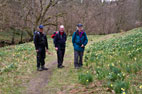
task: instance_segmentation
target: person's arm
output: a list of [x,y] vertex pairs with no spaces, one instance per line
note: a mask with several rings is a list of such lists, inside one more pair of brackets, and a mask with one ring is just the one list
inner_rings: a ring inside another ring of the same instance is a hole
[[74,47],[75,39],[75,31],[72,36],[72,41]]
[[65,41],[67,41],[67,34],[65,32]]
[[56,51],[58,50],[58,34],[56,34],[54,38],[54,43]]
[[48,43],[47,36],[45,36],[45,46],[48,51]]
[[87,34],[84,32],[85,36],[85,39],[83,45],[86,46],[88,42]]
[[38,43],[38,37],[39,39],[38,35],[35,35],[35,39],[34,41],[36,52],[39,48]]

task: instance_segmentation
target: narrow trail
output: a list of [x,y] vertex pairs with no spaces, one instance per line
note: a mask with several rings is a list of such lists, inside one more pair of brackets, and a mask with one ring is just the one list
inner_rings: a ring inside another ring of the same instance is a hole
[[[51,60],[46,62],[46,65],[45,65],[48,69],[47,71],[35,72],[35,76],[33,78],[32,76],[30,80],[26,85],[26,90],[24,94],[47,94],[47,93],[44,89],[46,88],[49,83],[50,80],[51,82],[51,78],[53,74],[53,73],[57,68],[57,62],[56,53],[54,53],[51,57],[51,59],[53,60]],[[64,58],[65,56],[64,64],[62,65],[65,65],[65,68],[68,67],[68,63],[70,63],[65,59],[71,59],[71,56],[69,56],[73,53],[73,49],[71,41],[69,40],[67,43],[68,46],[66,48],[66,52]],[[50,56],[48,57],[47,58],[47,59],[50,58]]]
[[[44,92],[45,87],[49,84],[50,79],[53,74],[54,71],[57,67],[57,60],[54,59],[53,61],[55,61],[50,63],[48,61],[45,66],[49,69],[46,71],[36,72],[35,77],[31,78],[31,79],[27,85],[26,86],[27,90],[26,88],[26,94],[46,94],[45,90]],[[64,60],[65,67],[68,67],[68,63],[70,63],[68,61]],[[67,54],[64,55],[66,56],[63,56],[67,59],[71,57],[70,56],[68,52]]]
[[[46,94],[48,93],[44,91],[45,87],[49,84],[50,78],[52,77],[53,73],[57,66],[57,60],[56,60],[53,58],[55,60],[51,60],[55,62],[48,63],[50,62],[46,63],[48,65],[46,65],[49,69],[50,70],[40,72],[36,72],[35,76],[36,74],[36,76],[32,78],[31,79],[27,85],[26,86],[27,90],[26,88],[26,94]],[[70,67],[70,64],[68,64],[72,62],[70,61],[73,61],[73,56],[72,58],[73,53],[73,49],[71,40],[70,39],[67,43],[68,47],[67,45],[65,56],[64,65],[65,63],[65,68]],[[57,57],[54,55],[53,55],[52,57]],[[89,44],[92,43],[91,41]],[[70,60],[71,58],[72,60]]]
[[[35,77],[31,77],[31,79],[27,85],[26,86],[27,90],[26,88],[26,94],[46,94],[48,93],[44,90],[45,88],[49,84],[49,80],[50,81],[54,71],[57,67],[57,60],[54,58],[53,58],[52,62],[50,61],[48,61],[48,64],[46,61],[46,67],[50,68],[46,71],[38,72],[36,72]],[[70,64],[71,62],[72,64],[73,58],[73,49],[72,44],[70,39],[67,43],[68,46],[66,47],[65,60],[64,59],[65,68],[71,67]],[[98,40],[106,40],[104,39],[109,38],[112,36],[105,36],[107,37],[102,37]],[[90,42],[87,44],[89,45],[94,42],[94,40]],[[52,56],[53,57],[56,57],[56,54]],[[95,41],[97,41],[96,39]]]
[[30,80],[30,81],[27,86],[26,94],[44,94],[44,91],[41,89],[45,89],[44,88],[48,83],[52,74],[53,70],[55,69],[57,64],[56,63],[58,62],[53,62],[49,64],[48,63],[48,68],[50,68],[46,71],[37,72],[36,76]]

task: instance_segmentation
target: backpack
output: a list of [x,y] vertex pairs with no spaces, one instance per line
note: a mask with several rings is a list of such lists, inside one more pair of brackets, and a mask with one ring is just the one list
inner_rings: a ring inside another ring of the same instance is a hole
[[35,43],[35,39],[36,35],[39,35],[39,32],[37,31],[35,31],[33,35],[33,40]]
[[54,38],[59,31],[55,32],[51,35],[51,37],[53,40]]

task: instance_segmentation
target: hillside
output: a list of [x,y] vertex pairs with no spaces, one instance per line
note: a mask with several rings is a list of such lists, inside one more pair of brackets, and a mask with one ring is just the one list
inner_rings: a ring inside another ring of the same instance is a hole
[[[140,29],[135,29],[126,33],[122,33],[120,34],[121,36],[120,37],[116,37],[106,40],[98,42],[93,44],[88,47],[85,57],[86,65],[87,68],[88,66],[89,72],[93,75],[95,75],[95,78],[103,82],[103,85],[108,88],[109,91],[113,91],[113,90],[117,93],[122,93],[124,92],[130,94],[141,94],[142,91],[141,88],[142,83],[141,80],[142,63],[142,30]],[[95,73],[92,72],[96,71],[95,72]]]
[[[130,31],[107,35],[92,35],[88,36],[89,42],[86,48],[84,59],[84,67],[78,70],[74,69],[73,62],[73,49],[71,41],[71,37],[68,37],[66,52],[64,66],[65,64],[65,69],[56,69],[56,52],[53,46],[52,39],[48,39],[49,43],[49,47],[51,54],[47,56],[46,61],[46,65],[49,69],[48,71],[40,72],[36,72],[36,55],[33,43],[27,43],[19,45],[8,46],[6,47],[0,48],[0,94],[111,94],[115,92],[119,94],[121,93],[128,94],[141,94],[142,90],[142,81],[141,83],[142,78],[141,74],[142,74],[142,34],[142,28],[137,28]],[[42,87],[42,89],[38,88]]]

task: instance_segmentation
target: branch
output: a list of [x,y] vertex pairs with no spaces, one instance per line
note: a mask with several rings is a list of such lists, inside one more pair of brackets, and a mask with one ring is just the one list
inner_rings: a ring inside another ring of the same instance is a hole
[[57,24],[53,23],[48,23],[46,24],[42,24],[45,26],[50,26],[48,25],[57,26]]
[[47,18],[42,22],[45,23],[50,19],[53,18],[51,16],[47,16],[49,17]]
[[54,1],[56,0],[52,1],[55,2],[51,5],[54,6],[58,4],[58,2],[63,1],[65,0],[60,0]]
[[26,20],[26,22],[30,22],[33,26],[35,24],[30,20]]
[[67,14],[65,13],[57,13],[59,14],[55,15],[55,17],[63,17],[64,14]]
[[7,0],[2,0],[4,1],[0,2],[0,7],[2,7],[6,6]]
[[[35,24],[36,24],[36,27],[38,24],[40,20],[40,23],[43,23],[44,22],[44,23],[50,19],[52,18],[50,17],[44,20],[44,18],[48,10],[49,10],[50,7],[55,6],[59,1],[61,1],[61,0],[58,0],[56,1],[56,0],[50,0],[48,4],[46,7],[43,11],[42,13],[40,13],[40,15],[38,16]],[[60,16],[60,15],[59,15]],[[44,20],[44,21],[43,20]]]
[[[40,0],[40,18],[42,16],[43,8],[42,0]],[[42,20],[41,21],[42,23]]]
[[58,13],[58,14],[51,17],[52,16],[50,16],[43,21],[43,23],[45,23],[50,19],[56,17],[63,17],[64,14],[67,14],[65,13]]
[[40,4],[41,12],[43,11],[43,7],[42,0],[40,0]]
[[52,5],[53,8],[57,3],[58,5],[58,3],[60,0],[55,1],[55,0],[54,1],[54,3]]
[[52,4],[52,0],[50,0],[49,4],[47,5],[42,15],[42,19],[43,19],[48,10],[51,6]]

